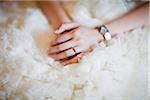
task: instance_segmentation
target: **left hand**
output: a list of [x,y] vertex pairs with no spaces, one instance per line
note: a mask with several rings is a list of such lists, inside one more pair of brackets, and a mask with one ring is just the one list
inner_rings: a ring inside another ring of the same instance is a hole
[[[51,46],[49,51],[49,55],[55,59],[56,60],[61,61],[62,64],[65,65],[72,63],[75,63],[79,61],[77,60],[87,53],[93,50],[97,44],[101,41],[103,41],[103,37],[98,31],[98,30],[85,27],[82,27],[75,23],[69,23],[67,24],[63,24],[59,29],[54,32],[59,35],[57,37],[55,40],[51,42]],[[66,32],[67,31],[69,32]]]

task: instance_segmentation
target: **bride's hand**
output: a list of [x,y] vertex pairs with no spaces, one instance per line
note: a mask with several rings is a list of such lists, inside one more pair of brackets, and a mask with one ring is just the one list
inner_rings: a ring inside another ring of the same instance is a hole
[[57,37],[54,41],[51,42],[51,46],[49,51],[49,55],[55,59],[56,60],[61,61],[61,63],[65,65],[67,64],[74,63],[78,62],[78,59],[82,57],[85,54],[93,50],[97,44],[101,41],[103,41],[103,37],[98,31],[98,30],[85,27],[79,26],[78,24],[74,23],[70,23],[66,24],[63,24],[59,29],[54,32],[59,35]]

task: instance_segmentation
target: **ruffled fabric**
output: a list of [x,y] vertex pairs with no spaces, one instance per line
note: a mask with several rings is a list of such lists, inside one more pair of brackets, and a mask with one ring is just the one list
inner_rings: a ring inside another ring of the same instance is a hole
[[57,62],[53,61],[53,59],[47,56],[47,51],[49,46],[49,42],[53,39],[54,35],[51,28],[42,12],[37,8],[30,7],[24,8],[20,8],[16,3],[12,3],[7,7],[5,7],[9,5],[5,4],[0,8],[0,100],[63,100],[143,100],[147,99],[148,95],[147,93],[148,85],[147,81],[148,57],[148,26],[140,27],[133,31],[125,34],[121,33],[117,37],[113,39],[109,42],[109,46],[107,47],[102,43],[91,53],[83,58],[79,64],[74,64],[64,67]]

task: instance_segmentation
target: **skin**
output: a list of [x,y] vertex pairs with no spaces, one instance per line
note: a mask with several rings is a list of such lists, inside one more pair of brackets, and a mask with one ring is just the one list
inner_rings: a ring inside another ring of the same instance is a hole
[[[78,23],[72,22],[67,15],[61,5],[59,1],[46,1],[44,2],[38,2],[39,5],[47,17],[47,18],[52,25],[55,30],[55,32],[54,32],[57,36],[57,38],[53,41],[51,43],[49,51],[49,55],[55,59],[55,60],[59,61],[64,65],[70,64],[73,63],[77,63],[79,58],[92,51],[96,46],[100,42],[104,41],[104,37],[99,33],[97,29],[93,29],[78,25]],[[119,33],[129,31],[139,26],[146,25],[148,25],[148,3],[146,3],[129,13],[121,17],[110,22],[105,24],[105,25],[109,30],[112,36],[114,36],[118,34]]]

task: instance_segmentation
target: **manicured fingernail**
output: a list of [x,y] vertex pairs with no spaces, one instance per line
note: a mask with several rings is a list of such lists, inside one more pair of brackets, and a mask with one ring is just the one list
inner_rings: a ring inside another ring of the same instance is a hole
[[58,33],[58,29],[57,31],[56,29],[54,33]]

